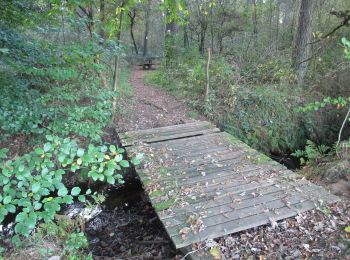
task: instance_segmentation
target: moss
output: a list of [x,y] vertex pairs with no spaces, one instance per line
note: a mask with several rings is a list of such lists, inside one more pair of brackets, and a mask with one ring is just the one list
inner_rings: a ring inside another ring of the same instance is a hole
[[227,134],[227,139],[229,143],[234,145],[242,143],[241,141],[234,136],[230,134],[228,136]]
[[167,200],[156,204],[155,203],[154,207],[156,211],[161,211],[169,208],[174,205],[175,201],[175,198],[171,198]]
[[152,192],[148,195],[151,197],[159,197],[165,195],[165,192],[163,191],[157,190]]
[[160,174],[166,174],[167,173],[167,169],[165,167],[161,167],[158,169]]
[[250,160],[254,163],[258,164],[262,164],[273,160],[269,157],[263,154],[258,154],[255,156],[250,158]]

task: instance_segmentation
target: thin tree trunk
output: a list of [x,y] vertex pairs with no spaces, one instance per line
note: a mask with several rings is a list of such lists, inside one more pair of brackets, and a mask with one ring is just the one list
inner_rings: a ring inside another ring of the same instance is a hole
[[200,53],[203,54],[204,52],[205,41],[207,26],[206,22],[202,21],[201,24],[200,38],[199,49]]
[[106,36],[106,34],[104,29],[105,17],[105,0],[100,0],[100,20],[101,22],[100,35],[104,40]]
[[275,35],[276,49],[280,48],[279,47],[279,34],[280,18],[280,3],[279,1],[281,0],[277,0],[276,7],[276,33]]
[[134,28],[136,15],[136,11],[134,9],[131,13],[131,10],[128,15],[129,15],[130,19],[130,35],[133,43],[134,49],[136,54],[138,55],[138,48],[135,40],[134,33]]
[[[119,74],[120,60],[119,56],[121,55],[116,55],[115,58],[115,67],[113,81],[113,91],[116,92],[117,92],[119,80]],[[124,13],[123,8],[120,13],[119,19],[119,23],[117,37],[117,46],[119,46],[121,37],[122,29],[123,11]],[[113,100],[113,106],[112,104],[113,110],[113,114],[115,113],[117,101],[115,96]]]
[[[170,22],[166,22],[165,29],[165,36],[164,40],[165,46],[165,55],[166,67],[169,67],[170,64],[172,59],[175,57],[173,57],[174,41],[173,43],[176,26],[176,25],[174,21],[168,21]],[[168,11],[167,13],[167,17],[169,15]]]
[[186,50],[189,46],[189,42],[188,31],[187,25],[185,25],[184,28],[184,47]]
[[150,20],[150,16],[151,0],[148,0],[146,8],[145,20],[145,28],[143,52],[143,56],[147,56],[148,54],[148,44],[149,32]]
[[213,7],[211,7],[210,10],[210,25],[211,41],[211,51],[214,52],[214,29],[213,22],[214,24],[213,19]]
[[253,27],[253,32],[255,43],[257,40],[258,31],[257,24],[258,24],[257,21],[257,7],[256,0],[253,0],[253,13],[252,17]]
[[209,99],[210,85],[210,75],[209,73],[210,69],[211,53],[211,48],[208,48],[208,57],[206,71],[207,82],[206,86],[205,97],[205,101],[206,103]]
[[298,12],[297,13],[296,25],[295,27],[296,29],[293,42],[292,51],[292,66],[297,74],[298,80],[298,84],[302,85],[304,81],[308,68],[309,61],[308,60],[310,56],[311,51],[311,47],[309,43],[311,40],[312,16],[313,0],[299,0]]

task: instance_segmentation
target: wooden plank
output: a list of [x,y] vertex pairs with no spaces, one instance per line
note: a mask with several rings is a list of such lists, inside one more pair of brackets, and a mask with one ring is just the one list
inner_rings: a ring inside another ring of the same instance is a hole
[[142,139],[127,139],[123,142],[123,146],[125,147],[134,145],[136,142],[153,143],[160,142],[168,140],[177,139],[188,137],[197,136],[213,133],[218,132],[220,132],[220,129],[216,128],[210,128],[212,129],[196,130],[170,135],[161,135],[157,137],[148,138]]
[[122,141],[126,141],[130,139],[138,140],[140,139],[144,139],[165,135],[170,135],[188,132],[189,131],[202,130],[214,128],[216,127],[212,124],[208,122],[203,121],[199,121],[199,122],[190,123],[171,126],[162,127],[142,130],[131,131],[123,133],[120,133],[119,136]]
[[[316,203],[321,200],[327,203],[337,201],[339,198],[330,194],[322,188],[298,177],[297,175],[228,134],[220,131],[208,122],[197,122],[188,124],[130,132],[120,136],[123,144],[132,145],[141,141],[140,145],[127,147],[127,152],[141,151],[145,152],[145,161],[150,163],[150,167],[137,168],[137,172],[154,207],[158,208],[157,213],[177,249],[207,239],[214,238],[269,223],[272,217],[274,221],[299,214],[297,213],[314,208]],[[199,233],[190,232],[184,240],[179,233],[185,226],[196,230],[196,225],[192,225],[198,217],[205,228]]]
[[233,219],[234,215],[242,216],[240,210],[246,209],[249,211],[255,212],[258,206],[263,206],[275,201],[282,201],[286,205],[293,204],[296,198],[300,200],[309,200],[318,203],[318,202],[313,196],[321,187],[309,187],[309,189],[303,189],[304,193],[301,193],[297,191],[287,191],[282,189],[262,195],[240,200],[231,197],[231,200],[216,200],[217,204],[210,207],[203,203],[202,207],[191,211],[182,211],[181,213],[178,211],[170,217],[167,218],[161,217],[165,224],[168,230],[176,228],[180,229],[186,226],[186,222],[189,216],[197,216],[204,220],[214,223],[221,223],[228,218]]
[[177,249],[180,248],[209,239],[212,239],[229,234],[234,233],[270,223],[271,220],[276,221],[297,215],[299,211],[300,212],[304,212],[311,209],[315,207],[314,203],[310,201],[305,202],[292,205],[295,208],[283,207],[278,209],[280,214],[276,214],[272,211],[266,212],[258,212],[260,213],[245,218],[237,219],[218,225],[209,227],[202,231],[196,234],[189,234],[186,239],[182,239],[179,234],[171,237]]

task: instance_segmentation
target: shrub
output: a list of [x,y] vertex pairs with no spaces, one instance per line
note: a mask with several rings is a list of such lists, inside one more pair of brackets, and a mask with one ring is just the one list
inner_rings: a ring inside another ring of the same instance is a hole
[[[76,196],[80,201],[85,202],[85,196],[90,194],[92,190],[87,190],[84,195],[79,187],[74,187],[69,190],[65,185],[62,180],[63,175],[76,173],[77,171],[86,172],[88,177],[94,181],[99,181],[106,182],[110,184],[123,183],[123,176],[118,172],[122,169],[130,166],[129,162],[123,158],[123,149],[112,146],[95,146],[90,144],[88,149],[79,148],[76,141],[67,138],[63,139],[55,136],[47,136],[47,141],[42,147],[38,147],[33,151],[20,157],[10,160],[6,160],[6,150],[2,149],[0,155],[1,159],[0,170],[1,168],[0,181],[0,223],[10,214],[15,214],[15,231],[17,235],[13,238],[18,239],[20,235],[28,236],[37,223],[41,221],[49,222],[61,208],[61,204],[71,204]],[[132,163],[138,164],[142,155],[139,155],[132,159]]]

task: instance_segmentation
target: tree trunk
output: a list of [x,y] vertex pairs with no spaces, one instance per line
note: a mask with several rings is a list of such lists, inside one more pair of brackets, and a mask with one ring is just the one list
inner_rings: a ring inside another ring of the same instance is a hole
[[106,38],[106,34],[104,29],[105,17],[105,2],[104,0],[100,0],[100,22],[101,20],[100,34],[101,38],[105,39]]
[[204,54],[205,38],[206,37],[207,23],[203,21],[201,23],[200,40],[199,46],[199,50],[201,54]]
[[[174,55],[174,36],[176,28],[176,25],[174,21],[167,21],[165,27],[165,36],[164,40],[165,44],[165,55],[166,67],[169,67]],[[165,14],[168,16],[169,14],[170,13]]]
[[253,7],[252,21],[253,23],[253,32],[255,42],[257,40],[258,30],[257,23],[258,25],[257,20],[257,5],[256,0],[254,0],[252,1]]
[[311,38],[312,22],[312,18],[313,0],[299,0],[299,3],[297,13],[296,24],[295,26],[296,30],[294,36],[293,44],[292,49],[292,66],[297,74],[298,80],[298,84],[302,85],[308,69],[309,60],[311,49],[310,42]]
[[145,19],[145,28],[143,52],[143,56],[147,56],[148,54],[148,44],[149,32],[150,20],[150,16],[151,0],[148,0],[147,4],[146,2]]
[[[119,78],[119,72],[120,62],[119,55],[116,55],[115,58],[115,64],[113,80],[113,91],[116,92],[118,88]],[[123,9],[121,9],[119,17],[119,23],[117,35],[117,46],[119,46],[121,37],[122,29],[123,11],[124,13]],[[117,101],[115,97],[113,100],[112,108],[113,106],[113,114],[115,113]]]
[[276,49],[280,48],[279,47],[279,34],[280,18],[280,0],[277,0],[276,7],[276,30],[275,35]]
[[130,35],[133,43],[134,49],[136,54],[138,55],[138,49],[135,39],[133,30],[134,28],[136,15],[136,11],[134,10],[128,12],[130,13],[128,14],[130,19]]
[[189,41],[188,32],[188,28],[186,24],[184,27],[184,47],[186,50],[189,46]]

